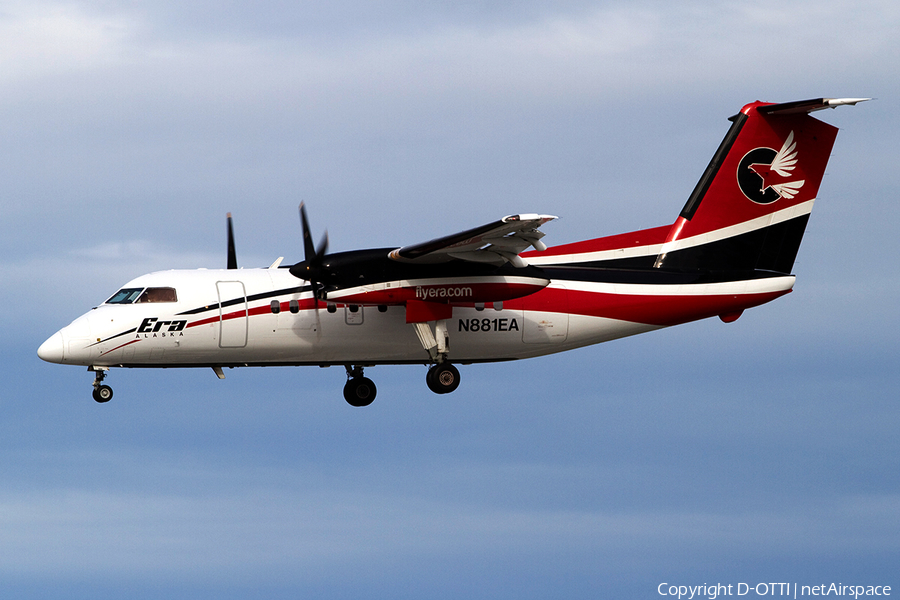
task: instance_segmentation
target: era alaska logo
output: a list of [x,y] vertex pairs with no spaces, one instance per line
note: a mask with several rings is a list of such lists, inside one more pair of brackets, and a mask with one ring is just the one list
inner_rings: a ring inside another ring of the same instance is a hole
[[738,184],[743,194],[750,200],[758,204],[769,204],[782,198],[793,199],[806,180],[788,180],[792,175],[798,161],[798,153],[792,130],[779,151],[769,148],[757,148],[750,151],[741,159],[737,169]]

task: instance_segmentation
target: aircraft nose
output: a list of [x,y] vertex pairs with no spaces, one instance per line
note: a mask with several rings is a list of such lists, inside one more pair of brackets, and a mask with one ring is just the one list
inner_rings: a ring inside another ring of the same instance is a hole
[[64,340],[61,332],[57,332],[43,343],[38,349],[37,354],[42,360],[53,363],[62,363],[64,356]]

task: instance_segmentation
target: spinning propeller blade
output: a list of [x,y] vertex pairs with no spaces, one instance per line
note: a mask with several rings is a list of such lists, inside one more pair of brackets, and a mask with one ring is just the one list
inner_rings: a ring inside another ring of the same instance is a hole
[[227,213],[227,214],[227,269],[238,269],[236,254],[231,212]]
[[328,247],[328,235],[326,231],[317,249],[314,247],[304,203],[300,203],[299,209],[301,221],[304,250],[304,260],[290,267],[289,272],[296,277],[309,281],[312,287],[315,304],[317,309],[320,292],[319,287],[322,262]]
[[307,263],[315,256],[315,251],[305,208],[305,204],[301,202],[299,209],[301,219],[304,250],[304,258]]

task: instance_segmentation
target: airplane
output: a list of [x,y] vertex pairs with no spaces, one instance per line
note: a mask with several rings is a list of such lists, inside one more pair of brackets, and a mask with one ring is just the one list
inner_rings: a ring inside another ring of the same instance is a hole
[[551,354],[714,316],[729,324],[747,310],[792,292],[794,262],[838,129],[809,115],[815,111],[863,102],[870,98],[822,98],[784,103],[752,102],[740,110],[674,223],[648,229],[549,247],[540,228],[557,217],[545,214],[518,214],[425,243],[327,254],[328,236],[315,247],[304,204],[299,205],[305,259],[286,267],[281,257],[267,268],[238,269],[231,214],[227,214],[227,268],[159,271],[131,280],[104,302],[53,335],[38,348],[38,356],[47,362],[85,366],[94,373],[93,398],[102,403],[112,399],[112,388],[102,383],[111,368],[205,367],[224,380],[224,368],[255,366],[344,366],[347,378],[342,393],[350,406],[368,406],[376,397],[376,386],[363,370],[377,365],[426,364],[426,385],[438,395],[455,391],[461,382],[457,365],[515,360]]

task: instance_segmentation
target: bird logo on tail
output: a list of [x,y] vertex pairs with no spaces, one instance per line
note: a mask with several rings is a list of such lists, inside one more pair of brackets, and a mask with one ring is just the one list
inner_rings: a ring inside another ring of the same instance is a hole
[[804,184],[806,180],[789,180],[798,162],[798,152],[793,130],[791,131],[778,152],[771,148],[757,148],[747,153],[740,162],[737,171],[738,184],[744,195],[753,202],[760,204],[769,204],[782,198],[793,199]]

